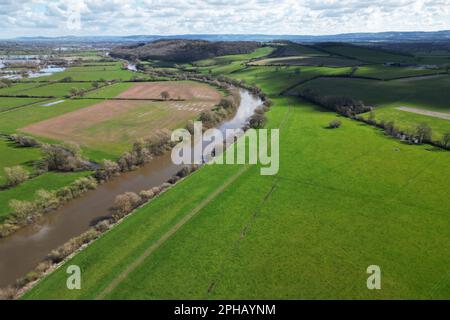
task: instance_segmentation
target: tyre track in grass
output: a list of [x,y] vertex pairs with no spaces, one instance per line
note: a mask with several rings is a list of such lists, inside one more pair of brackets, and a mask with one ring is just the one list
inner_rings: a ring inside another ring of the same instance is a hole
[[211,281],[207,289],[206,295],[205,299],[209,298],[212,294],[224,271],[227,261],[231,261],[233,256],[239,251],[242,242],[250,231],[265,204],[277,187],[277,183],[278,179],[276,177],[270,189],[264,196],[262,200],[260,205],[254,210],[250,217],[248,221],[244,226],[241,231],[239,237],[235,242],[226,258],[220,265],[219,269],[216,274]]
[[240,177],[244,173],[251,167],[247,165],[243,167],[235,174],[231,177],[222,185],[213,192],[205,199],[193,209],[176,224],[170,229],[160,238],[149,247],[121,273],[111,281],[109,285],[96,297],[96,300],[102,300],[110,293],[132,272],[144,262],[146,258],[150,256],[155,251],[169,239],[182,227],[187,223],[200,211]]

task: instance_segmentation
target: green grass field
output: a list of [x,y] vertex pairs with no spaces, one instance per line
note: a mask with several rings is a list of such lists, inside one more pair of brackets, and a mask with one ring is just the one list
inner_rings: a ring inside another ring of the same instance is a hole
[[69,95],[72,88],[79,89],[84,89],[86,90],[93,89],[92,83],[86,82],[80,83],[79,81],[74,83],[47,83],[41,84],[34,83],[16,84],[9,88],[0,89],[0,95],[15,96],[20,96],[47,97],[51,96],[58,97],[63,97]]
[[246,61],[250,59],[255,59],[266,56],[273,52],[274,49],[271,47],[262,47],[255,50],[254,52],[247,54],[230,55],[217,57],[213,58],[196,61],[193,65],[200,67],[205,67],[222,65],[229,64],[233,62],[239,62]]
[[426,75],[430,75],[446,71],[442,69],[425,69],[410,67],[400,67],[377,65],[370,65],[368,66],[360,66],[354,74],[356,76],[370,77],[379,79],[386,80],[397,78],[415,76]]
[[[45,101],[45,103],[38,103],[25,107],[9,111],[1,114],[0,119],[0,133],[4,133],[11,134],[21,130],[19,129],[27,125],[45,120],[69,112],[92,105],[99,101],[84,99],[75,99],[77,100],[70,99],[58,104],[47,107],[43,105],[53,101],[57,101],[61,99],[53,100]],[[1,102],[4,98],[0,98]]]
[[320,50],[312,45],[304,45],[296,43],[275,43],[274,45],[276,49],[270,56],[278,57],[299,56],[328,56],[327,53]]
[[11,167],[15,166],[20,165],[27,169],[31,172],[33,168],[32,163],[41,158],[41,151],[37,148],[27,148],[17,147],[11,142],[3,138],[0,138],[0,153],[2,156],[0,159],[0,186],[5,184],[4,169],[6,167]]
[[26,94],[27,93],[23,93],[29,90],[38,86],[38,84],[32,83],[17,83],[19,84],[15,84],[10,87],[1,88],[0,91],[0,95],[12,95],[10,96]]
[[[19,133],[21,128],[27,125],[94,104],[96,100],[68,100],[64,102],[53,106],[46,107],[42,106],[43,102],[1,113],[0,120],[0,133],[4,133],[8,134]],[[40,189],[57,189],[69,184],[79,177],[88,174],[84,172],[82,173],[72,174],[50,173],[31,179],[16,187],[6,190],[0,190],[0,216],[4,218],[10,213],[8,204],[11,199],[32,200],[36,191]],[[31,172],[33,171],[33,162],[41,158],[40,150],[35,148],[19,148],[8,142],[3,139],[0,142],[0,185],[4,183],[4,168],[17,165],[22,165]],[[104,158],[102,153],[87,150],[85,151],[87,157],[99,156],[95,160],[99,161]],[[62,141],[54,141],[38,137],[41,142],[60,143]],[[0,102],[6,99],[11,99],[26,100],[17,98],[0,98]]]
[[362,63],[356,60],[348,59],[339,57],[325,56],[289,56],[287,57],[280,57],[263,59],[252,62],[251,65],[258,65],[262,66],[267,65],[277,65],[300,66],[314,66],[337,67],[356,66],[362,64]]
[[[367,299],[442,299],[450,297],[449,274],[450,227],[449,170],[450,153],[424,146],[412,146],[388,137],[379,130],[359,122],[340,117],[343,127],[333,130],[327,129],[328,122],[336,118],[335,114],[291,97],[279,98],[278,94],[301,80],[332,71],[325,68],[300,68],[300,75],[291,68],[249,68],[229,75],[257,85],[270,94],[275,103],[268,115],[270,128],[280,128],[280,172],[274,176],[261,176],[257,166],[208,166],[204,167],[135,213],[43,280],[22,298],[29,299]],[[422,84],[414,96],[417,101],[428,101],[432,109],[444,111],[446,98],[432,92],[433,83]],[[82,289],[70,291],[66,287],[66,266],[76,264],[82,269]],[[382,272],[382,290],[371,291],[366,288],[367,268],[371,265],[380,265]],[[395,90],[405,93],[412,91],[398,84],[392,92],[380,86],[364,93],[385,103],[398,95]],[[340,79],[326,79],[334,82],[319,84],[337,92],[349,86],[335,87]],[[443,79],[427,79],[432,82]],[[344,68],[338,72],[349,72]]]
[[127,70],[123,70],[117,66],[113,68],[107,67],[98,67],[95,66],[91,67],[71,67],[62,72],[59,72],[49,76],[38,77],[30,79],[27,79],[27,81],[41,82],[58,81],[66,77],[71,77],[73,81],[85,81],[108,80],[121,80],[126,81],[131,79],[134,75],[132,71]]
[[321,48],[331,54],[335,54],[350,58],[357,59],[364,62],[379,63],[385,63],[389,62],[398,63],[418,63],[419,61],[416,57],[392,52],[385,51],[374,48],[357,46],[346,44],[327,44],[323,45],[319,45]]
[[135,85],[135,83],[129,82],[125,83],[119,83],[103,87],[91,92],[87,93],[84,97],[91,98],[111,98],[115,97],[124,91],[130,88]]
[[245,63],[251,59],[256,59],[264,57],[273,52],[275,48],[269,47],[257,48],[254,52],[247,54],[235,55],[231,55],[196,61],[196,62],[184,66],[189,70],[195,70],[199,72],[215,75],[227,74],[241,70],[246,68]]
[[394,120],[403,130],[409,130],[415,127],[419,123],[423,122],[428,124],[433,130],[434,139],[439,140],[443,134],[450,132],[450,121],[429,116],[415,114],[395,109],[402,106],[412,107],[422,109],[447,113],[450,113],[450,92],[446,89],[450,84],[450,76],[442,76],[406,79],[387,81],[381,81],[360,79],[342,78],[321,78],[310,81],[297,87],[290,91],[290,94],[295,95],[301,90],[309,88],[326,95],[349,96],[363,101],[369,105],[375,106],[375,112],[377,120],[383,120],[387,121]]
[[[136,213],[44,280],[24,297],[30,299],[90,299],[101,297],[112,299],[216,299],[257,298],[261,299],[342,298],[370,299],[375,298],[442,298],[450,296],[450,288],[446,284],[450,259],[446,253],[450,248],[448,231],[450,219],[445,209],[450,205],[447,195],[449,191],[447,166],[450,154],[445,152],[429,152],[426,148],[406,145],[386,137],[375,129],[344,118],[340,130],[329,130],[324,128],[335,115],[294,99],[279,99],[270,114],[270,126],[278,127],[282,122],[280,172],[276,177],[260,176],[257,167],[251,167],[227,188],[209,202],[177,232],[147,257],[110,290],[105,290],[123,271],[178,222],[239,170],[236,166],[221,166],[205,167]],[[383,290],[374,292],[366,289],[366,268],[374,263],[383,269]],[[82,268],[83,282],[81,290],[67,291],[65,267],[74,263]]]
[[35,104],[42,101],[45,101],[45,99],[39,98],[18,98],[4,97],[0,97],[0,112],[7,111],[20,107]]
[[316,67],[273,67],[249,67],[236,73],[229,74],[229,76],[238,79],[244,80],[246,83],[258,85],[262,90],[268,94],[277,94],[297,84],[321,75],[339,75],[348,74],[351,72],[351,68],[338,68]]
[[20,92],[20,94],[23,94],[31,96],[45,96],[64,97],[69,95],[71,89],[83,89],[88,90],[93,88],[91,83],[87,82],[88,83],[55,83],[37,87]]

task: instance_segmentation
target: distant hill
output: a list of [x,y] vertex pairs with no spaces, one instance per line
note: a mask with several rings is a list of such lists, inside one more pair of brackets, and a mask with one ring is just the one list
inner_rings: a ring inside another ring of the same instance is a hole
[[137,59],[144,60],[159,60],[175,62],[187,62],[211,58],[218,56],[237,54],[243,54],[252,52],[261,45],[257,42],[241,41],[225,41],[213,42],[201,40],[191,40],[182,39],[178,40],[160,40],[144,44],[139,44],[128,46],[117,47],[110,52],[111,57],[121,58],[129,60],[133,60]]
[[52,42],[75,43],[90,43],[94,42],[117,43],[130,43],[149,42],[163,39],[166,40],[181,39],[196,40],[219,41],[256,41],[260,42],[278,40],[287,40],[299,42],[375,42],[401,42],[450,41],[450,30],[443,31],[423,32],[419,31],[403,32],[360,33],[351,33],[332,35],[321,35],[317,36],[307,35],[275,35],[253,34],[194,34],[166,36],[156,35],[141,35],[119,36],[78,36],[48,37],[22,37],[13,39],[3,40],[4,41],[29,42]]

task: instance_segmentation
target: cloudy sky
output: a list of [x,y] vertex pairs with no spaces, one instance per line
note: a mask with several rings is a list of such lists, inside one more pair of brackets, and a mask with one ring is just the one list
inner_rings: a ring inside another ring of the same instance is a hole
[[450,29],[450,0],[222,0],[32,0],[0,0],[0,38],[10,38],[21,36],[101,35],[155,34],[162,35],[203,33],[264,34],[331,34],[353,32],[405,31],[421,30],[425,31]]

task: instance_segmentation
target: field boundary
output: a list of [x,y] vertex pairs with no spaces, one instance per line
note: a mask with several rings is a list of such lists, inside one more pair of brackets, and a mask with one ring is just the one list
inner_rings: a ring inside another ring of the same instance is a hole
[[53,100],[55,98],[41,98],[44,100],[38,101],[33,102],[18,106],[3,110],[4,111],[0,111],[0,114],[3,113],[11,112],[16,110],[22,108],[34,105],[40,103],[42,103]]
[[120,98],[114,97],[110,98],[92,97],[76,97],[78,98],[73,98],[73,100],[102,100],[100,101],[109,100],[128,101],[144,101],[163,102],[181,102],[188,101],[185,99],[167,99],[167,100],[160,98],[162,99],[156,98]]
[[435,77],[436,76],[445,76],[450,74],[445,72],[446,73],[439,73],[427,74],[407,76],[385,79],[365,76],[361,76],[345,74],[335,75],[321,75],[315,76],[311,78],[302,80],[295,84],[283,90],[279,95],[283,95],[287,94],[290,90],[294,89],[299,86],[311,81],[324,78],[335,78],[354,79],[369,80],[373,81],[384,82],[397,81],[405,79],[411,79],[418,78],[416,79],[426,78],[431,76]]

